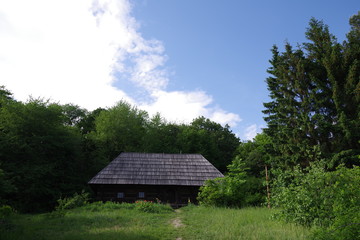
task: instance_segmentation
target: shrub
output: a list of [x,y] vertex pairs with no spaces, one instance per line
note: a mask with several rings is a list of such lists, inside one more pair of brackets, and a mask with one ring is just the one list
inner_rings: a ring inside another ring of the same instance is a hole
[[244,199],[246,207],[247,206],[262,206],[266,202],[265,187],[266,186],[264,181],[265,180],[260,178],[252,176],[247,176],[245,180],[247,180],[246,181],[243,192],[245,195],[245,199]]
[[218,178],[211,180],[207,180],[204,185],[200,187],[200,191],[198,197],[199,203],[205,205],[209,206],[226,207],[242,207],[252,205],[252,206],[261,204],[264,199],[263,194],[259,193],[259,191],[262,187],[262,181],[258,178],[250,176],[246,173],[246,169],[244,164],[241,159],[235,159],[232,164],[228,166],[229,171],[228,175],[222,178]]
[[6,205],[2,205],[0,208],[0,219],[6,218],[13,214],[16,211],[10,206]]
[[74,208],[83,206],[88,203],[89,197],[89,193],[82,191],[82,193],[80,194],[76,193],[72,196],[74,197],[66,198],[60,198],[58,201],[57,199],[58,205],[56,208],[57,211],[60,211]]
[[208,206],[214,206],[221,207],[225,206],[236,207],[242,207],[245,203],[245,196],[243,191],[245,180],[239,179],[232,177],[227,176],[223,178],[218,178],[211,180],[207,180],[204,185],[200,187],[200,191],[198,197],[199,203]]
[[151,201],[148,201],[145,200],[141,201],[136,201],[135,204],[135,209],[136,209],[143,212],[152,213],[159,213],[173,211],[173,209],[168,205],[161,204],[159,203],[155,203]]
[[298,223],[307,226],[316,226],[314,233],[314,238],[321,239],[360,239],[360,167],[346,168],[343,166],[338,167],[336,171],[330,172],[326,172],[323,165],[319,164],[314,164],[305,171],[297,168],[293,171],[280,174],[274,184],[273,198],[276,206],[280,206],[282,210],[278,217],[290,222]]
[[1,207],[0,205],[0,240],[1,238],[2,240],[1,235],[2,232],[13,231],[13,230],[15,226],[12,221],[11,216],[12,215],[16,212],[11,206],[6,205],[2,205]]
[[88,211],[96,212],[99,211],[110,211],[124,209],[135,209],[139,211],[151,213],[160,213],[172,211],[174,210],[168,205],[161,204],[152,202],[153,201],[149,201],[143,200],[145,201],[137,201],[134,203],[121,203],[113,202],[109,201],[104,203],[102,202],[96,202],[89,204],[85,205],[82,209]]
[[135,208],[134,204],[128,203],[120,203],[108,201],[103,203],[104,202],[98,201],[100,202],[95,202],[84,206],[83,209],[88,210],[93,212],[102,211],[111,211],[121,209],[133,209]]

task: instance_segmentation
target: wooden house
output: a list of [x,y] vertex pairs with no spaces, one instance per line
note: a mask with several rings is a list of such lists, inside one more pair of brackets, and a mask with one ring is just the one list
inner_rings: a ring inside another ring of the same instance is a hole
[[97,200],[107,201],[132,202],[139,200],[159,201],[165,203],[169,203],[175,206],[179,206],[186,205],[189,201],[195,203],[199,188],[203,185],[205,180],[224,176],[213,165],[200,154],[165,154],[143,153],[122,153],[88,182],[88,183],[95,193]]

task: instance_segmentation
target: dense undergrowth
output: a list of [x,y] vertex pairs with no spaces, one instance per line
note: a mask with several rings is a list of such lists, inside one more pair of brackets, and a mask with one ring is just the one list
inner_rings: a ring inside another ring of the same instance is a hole
[[320,163],[310,165],[306,170],[299,168],[278,174],[278,178],[274,181],[273,202],[281,208],[277,215],[277,217],[288,222],[293,222],[305,226],[314,228],[314,238],[319,239],[345,239],[360,240],[360,167],[347,168],[341,165],[334,171],[325,171],[325,165]]

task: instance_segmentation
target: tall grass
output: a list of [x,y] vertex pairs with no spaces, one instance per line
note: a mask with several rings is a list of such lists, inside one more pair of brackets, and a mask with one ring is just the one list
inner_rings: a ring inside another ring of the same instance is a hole
[[240,239],[249,240],[253,239],[260,240],[267,240],[274,239],[278,240],[287,239],[291,240],[302,239],[308,239],[309,235],[309,230],[305,228],[295,225],[282,223],[275,220],[271,217],[275,210],[271,210],[264,208],[252,208],[238,209],[218,208],[189,206],[182,209],[181,218],[186,227],[181,228],[179,234],[186,240],[204,239],[208,240],[212,239],[217,240]]
[[[240,239],[281,239],[307,239],[309,230],[290,224],[284,224],[270,218],[274,211],[263,208],[231,209],[190,206],[181,209],[175,213],[169,206],[144,202],[133,204],[118,204],[109,202],[104,204],[98,203],[89,204],[79,208],[54,213],[30,215],[15,215],[7,219],[5,225],[0,220],[0,240],[8,240],[83,240],[93,240],[97,239],[106,240],[113,240],[117,239],[128,240],[174,240],[180,236],[183,240]],[[184,225],[176,228],[172,225],[173,219],[180,219]]]
[[150,213],[135,209],[135,204],[96,203],[75,209],[66,211],[65,215],[59,215],[55,213],[48,214],[28,215],[21,215],[13,216],[10,220],[10,229],[0,229],[0,239],[19,240],[51,240],[89,240],[102,239],[106,240],[119,239],[140,240],[147,239],[151,240],[164,239],[174,239],[172,230],[172,226],[168,224],[174,213],[165,206],[160,206],[160,208],[167,208],[166,210],[155,213]]

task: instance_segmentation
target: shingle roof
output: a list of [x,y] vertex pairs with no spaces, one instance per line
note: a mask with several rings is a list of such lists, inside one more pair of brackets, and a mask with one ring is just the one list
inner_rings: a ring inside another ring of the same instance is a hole
[[157,185],[173,185],[202,186],[205,180],[224,176],[213,165],[200,154],[166,154],[144,153],[121,153],[121,154],[89,181],[88,184],[134,184]]

